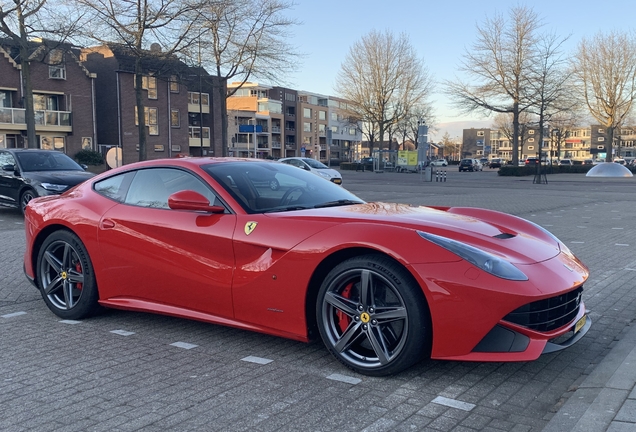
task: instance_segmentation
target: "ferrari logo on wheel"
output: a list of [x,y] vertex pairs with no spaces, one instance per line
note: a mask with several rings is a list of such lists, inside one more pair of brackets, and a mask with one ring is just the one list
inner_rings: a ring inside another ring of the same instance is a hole
[[360,315],[361,322],[362,321],[364,323],[368,323],[370,319],[370,315],[368,313],[364,312]]
[[250,222],[247,222],[244,228],[244,231],[246,235],[249,235],[253,232],[257,225],[257,222],[252,221],[248,221]]

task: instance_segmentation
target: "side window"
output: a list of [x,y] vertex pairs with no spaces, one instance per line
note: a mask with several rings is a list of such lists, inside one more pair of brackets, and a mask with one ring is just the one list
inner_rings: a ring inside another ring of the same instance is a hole
[[192,190],[201,194],[207,198],[212,205],[222,205],[213,192],[200,179],[188,172],[180,169],[168,168],[156,168],[152,169],[146,169],[137,171],[126,196],[124,203],[144,207],[168,209],[168,197],[174,193],[184,190]]
[[134,174],[129,172],[111,177],[108,178],[95,183],[93,187],[96,192],[106,197],[114,200],[118,202],[123,202],[126,194],[127,187],[130,183],[130,181]]
[[7,165],[14,165],[15,167],[15,160],[11,154],[7,152],[0,152],[0,167],[3,167]]

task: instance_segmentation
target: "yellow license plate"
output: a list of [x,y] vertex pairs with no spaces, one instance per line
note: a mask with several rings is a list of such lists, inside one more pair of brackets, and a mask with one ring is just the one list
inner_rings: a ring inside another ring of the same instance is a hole
[[585,325],[587,317],[585,314],[584,316],[579,319],[575,325],[574,332],[575,333],[576,333]]
[[342,182],[343,181],[339,179],[335,179],[334,182],[336,184],[341,184]]

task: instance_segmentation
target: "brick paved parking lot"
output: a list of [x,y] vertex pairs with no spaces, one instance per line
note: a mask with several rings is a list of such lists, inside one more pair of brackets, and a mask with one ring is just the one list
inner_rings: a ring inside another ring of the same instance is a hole
[[319,431],[414,431],[541,431],[553,415],[628,329],[636,317],[636,216],[633,196],[636,179],[589,179],[580,174],[548,176],[549,184],[532,184],[532,178],[502,178],[493,171],[461,173],[449,168],[446,182],[425,183],[418,174],[343,172],[344,186],[365,200],[434,205],[478,206],[508,212],[534,221],[558,235],[591,269],[591,278],[585,287],[584,300],[594,323],[589,333],[578,343],[568,349],[529,363],[481,363],[426,361],[395,377],[373,378],[355,374],[339,364],[319,342],[306,344],[244,331],[156,315],[111,310],[81,322],[62,322],[47,309],[38,292],[28,282],[22,272],[24,237],[21,214],[13,210],[0,210],[0,430],[85,431],[177,430],[246,431],[300,430]]

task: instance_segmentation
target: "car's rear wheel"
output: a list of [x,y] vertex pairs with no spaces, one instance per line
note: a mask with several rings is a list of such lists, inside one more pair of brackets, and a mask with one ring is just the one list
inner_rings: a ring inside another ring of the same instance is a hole
[[37,259],[37,280],[43,298],[50,310],[58,316],[65,319],[80,319],[91,315],[98,310],[98,292],[92,264],[86,248],[75,234],[63,230],[54,232],[45,239]]
[[20,209],[23,215],[25,213],[26,207],[29,202],[37,196],[34,190],[30,189],[26,189],[21,193],[19,203],[20,201]]
[[344,261],[333,269],[324,280],[319,291],[316,312],[320,334],[329,351],[343,364],[357,372],[369,375],[380,376],[397,373],[413,365],[430,352],[430,315],[422,291],[405,269],[390,259],[377,255],[365,255]]

